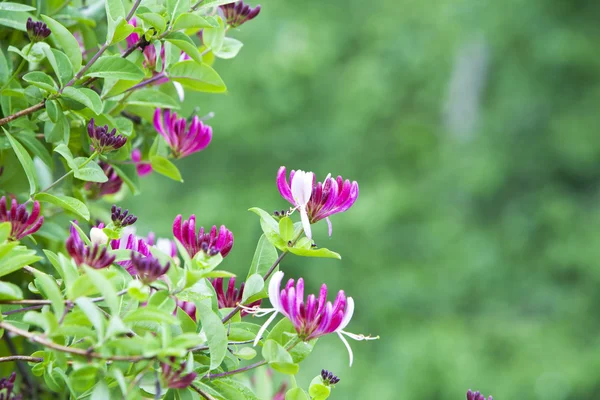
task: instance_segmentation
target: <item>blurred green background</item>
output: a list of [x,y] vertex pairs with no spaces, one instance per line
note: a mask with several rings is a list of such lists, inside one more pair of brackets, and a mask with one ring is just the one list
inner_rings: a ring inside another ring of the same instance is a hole
[[595,400],[600,389],[599,281],[600,237],[600,57],[598,51],[600,2],[588,0],[483,1],[479,0],[394,1],[263,1],[261,15],[231,35],[246,43],[237,59],[218,61],[218,68],[230,90],[226,96],[187,93],[185,116],[199,105],[201,115],[213,111],[214,140],[206,151],[178,162],[186,183],[178,184],[156,174],[142,181],[143,200],[132,198],[125,204],[140,216],[138,230],[168,236],[174,215],[195,213],[201,225],[226,224],[235,234],[235,247],[223,266],[245,277],[261,230],[256,216],[246,211],[254,205],[271,211],[289,206],[278,194],[274,177],[279,166],[315,171],[320,181],[329,172],[360,182],[360,198],[349,212],[333,216],[333,236],[328,238],[325,221],[315,227],[317,244],[341,252],[343,261],[287,258],[282,266],[288,276],[303,276],[314,293],[324,281],[333,291],[343,288],[358,304],[348,331],[382,336],[377,342],[352,342],[356,364],[349,369],[347,352],[336,336],[321,338],[314,353],[301,365],[299,384],[305,386],[324,367],[342,378],[331,399],[462,399],[467,388],[477,389],[498,399]]

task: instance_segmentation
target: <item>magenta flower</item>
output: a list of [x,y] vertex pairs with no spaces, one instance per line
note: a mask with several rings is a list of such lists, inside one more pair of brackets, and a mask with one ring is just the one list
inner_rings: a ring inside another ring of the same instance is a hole
[[174,315],[176,315],[177,307],[181,308],[194,322],[197,322],[196,315],[196,307],[194,303],[177,299],[176,303],[176,307],[174,313]]
[[269,284],[268,293],[273,309],[245,310],[262,315],[273,314],[260,329],[253,344],[256,346],[266,330],[279,312],[290,320],[297,332],[300,339],[307,341],[332,333],[336,333],[345,345],[349,353],[351,367],[353,360],[353,353],[344,335],[356,340],[373,340],[379,338],[350,333],[343,330],[351,320],[354,310],[354,300],[350,297],[346,297],[344,292],[340,290],[333,304],[327,301],[327,286],[323,284],[318,298],[311,293],[304,301],[304,280],[300,278],[295,287],[293,278],[289,280],[282,291],[281,284],[284,274],[281,270],[273,275]]
[[131,257],[131,271],[145,284],[150,284],[166,273],[170,267],[170,263],[168,263],[163,267],[158,260],[151,256],[142,256],[132,250]]
[[87,126],[87,130],[94,149],[100,153],[104,153],[119,149],[126,143],[127,139],[125,136],[116,134],[116,128],[111,131],[109,131],[108,125],[102,126],[96,126],[95,123],[94,118],[91,118]]
[[[126,241],[125,238],[115,239],[110,242],[110,245],[113,250],[120,249],[133,250],[131,251],[136,252],[146,257],[151,257],[150,247],[143,238],[139,238],[134,234],[128,234]],[[131,275],[135,275],[135,271],[133,267],[133,263],[132,260],[125,260],[117,262],[117,263],[127,270]]]
[[78,266],[84,264],[96,269],[104,268],[110,266],[115,261],[115,256],[109,254],[106,247],[94,242],[90,246],[86,246],[80,236],[76,228],[72,225],[70,229],[70,235],[67,239],[66,244],[66,249]]
[[[466,395],[467,400],[486,400],[485,396],[480,393],[479,391],[473,392],[469,389]],[[489,395],[488,400],[493,400],[492,396],[490,396]]]
[[350,182],[339,176],[335,179],[329,175],[325,178],[324,183],[319,182],[315,183],[314,173],[308,172],[291,170],[290,175],[290,183],[288,183],[286,175],[286,168],[281,166],[277,174],[277,186],[282,197],[290,202],[300,212],[304,230],[307,237],[312,238],[310,225],[326,218],[328,224],[330,237],[332,232],[332,226],[328,216],[346,211],[356,202],[359,192],[357,181]]
[[226,20],[227,24],[233,28],[238,27],[244,23],[255,18],[260,12],[261,6],[259,5],[253,8],[248,5],[244,4],[243,1],[238,1],[238,2],[221,5],[220,8],[222,11]]
[[0,379],[0,392],[5,392],[0,395],[0,400],[23,400],[22,394],[17,394],[13,392],[15,380],[16,380],[16,373],[12,372],[8,378],[4,378]]
[[[134,32],[127,36],[126,41],[128,48],[135,46],[138,42],[140,38],[139,34],[136,32]],[[137,27],[137,21],[136,17],[132,17],[129,22],[129,25],[132,25],[134,28]]]
[[185,117],[178,119],[176,113],[169,110],[156,109],[154,116],[154,127],[165,139],[176,158],[182,158],[205,149],[209,144],[212,138],[212,129],[209,125],[204,125],[197,116],[193,117],[191,122],[188,127]]
[[137,172],[140,177],[145,176],[149,174],[153,171],[152,167],[150,163],[144,162],[142,160],[141,151],[138,149],[134,149],[132,152],[131,157],[133,162],[136,166]]
[[[217,294],[218,306],[220,308],[235,308],[242,300],[245,283],[242,282],[239,290],[235,288],[235,277],[230,277],[228,284],[226,293],[223,287],[224,282],[223,278],[215,278],[211,282]],[[262,300],[258,300],[244,307],[252,308],[261,304]],[[242,317],[248,313],[242,310],[241,315]]]
[[186,363],[184,362],[179,365],[178,368],[173,368],[172,366],[175,362],[175,358],[170,356],[170,363],[161,363],[162,376],[168,388],[177,389],[183,389],[187,387],[192,384],[197,375],[195,372],[185,373]]
[[37,42],[42,41],[50,35],[51,31],[45,23],[41,22],[34,22],[30,16],[26,23],[26,30],[30,40],[33,42]]
[[90,191],[90,197],[95,199],[107,195],[113,194],[118,192],[122,188],[123,180],[119,176],[111,165],[100,160],[99,165],[103,170],[108,179],[108,181],[102,183],[92,182],[86,182],[85,188]]
[[192,214],[189,219],[182,222],[182,215],[178,215],[175,219],[173,225],[173,234],[176,239],[180,241],[187,251],[190,257],[193,257],[202,250],[207,256],[213,256],[220,252],[222,257],[226,257],[232,249],[234,241],[233,234],[222,224],[218,232],[216,226],[213,226],[209,232],[205,233],[201,226],[196,236],[195,228],[196,217]]
[[7,200],[5,196],[0,197],[0,222],[10,222],[11,226],[11,232],[8,239],[11,240],[19,240],[38,231],[44,222],[44,217],[40,215],[40,206],[38,201],[34,201],[31,214],[28,213],[25,204],[18,204],[16,199],[12,198],[10,210],[7,210]]

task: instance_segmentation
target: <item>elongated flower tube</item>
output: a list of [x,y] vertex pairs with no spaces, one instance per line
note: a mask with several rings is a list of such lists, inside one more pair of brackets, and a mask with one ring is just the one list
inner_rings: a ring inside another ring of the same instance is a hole
[[221,5],[220,8],[224,15],[226,22],[233,28],[238,27],[244,23],[255,18],[260,12],[262,6],[258,5],[253,8],[246,4],[242,1],[238,1],[238,2]]
[[10,210],[7,209],[7,200],[5,196],[0,197],[0,222],[10,222],[11,226],[11,231],[8,240],[19,240],[38,231],[44,222],[44,217],[40,215],[40,205],[38,201],[34,201],[31,214],[28,213],[25,204],[19,204],[14,198],[11,202]]
[[351,348],[344,335],[356,340],[373,340],[379,338],[349,333],[343,330],[351,320],[354,310],[354,300],[350,297],[346,297],[344,291],[340,290],[333,304],[327,301],[327,286],[323,283],[318,298],[311,293],[304,302],[304,280],[300,278],[295,287],[293,278],[289,280],[282,291],[280,286],[284,276],[283,271],[278,271],[273,276],[269,284],[268,293],[273,309],[260,309],[255,311],[243,308],[250,313],[265,315],[272,312],[273,314],[261,328],[257,334],[254,344],[256,346],[264,333],[277,314],[281,313],[290,320],[297,332],[300,339],[306,342],[331,333],[336,333],[345,345],[349,353],[351,367],[353,360],[353,354]]
[[[217,294],[218,306],[220,308],[234,308],[242,301],[245,282],[241,283],[239,290],[235,287],[236,277],[230,277],[227,287],[227,291],[224,291],[223,284],[225,279],[221,278],[215,278],[211,282]],[[261,305],[262,299],[251,303],[245,306],[251,308]],[[248,314],[242,309],[241,314],[242,317]]]
[[151,164],[147,162],[143,162],[142,159],[141,151],[138,149],[134,149],[131,154],[131,158],[133,162],[136,166],[137,172],[140,177],[145,176],[149,174],[153,171]]
[[78,266],[84,264],[96,269],[106,268],[114,262],[115,256],[109,254],[106,247],[94,242],[91,246],[86,246],[80,236],[76,228],[72,225],[70,229],[70,235],[67,239],[66,246],[67,251]]
[[[120,239],[115,239],[110,242],[110,245],[113,250],[117,249],[121,249],[132,250],[132,251],[140,254],[145,257],[151,257],[150,247],[143,238],[136,237],[136,234],[129,234],[129,235]],[[125,260],[117,262],[117,263],[127,270],[131,275],[135,275],[136,271],[133,267],[133,263],[132,260]]]
[[96,126],[93,117],[89,122],[87,128],[88,134],[92,143],[93,148],[101,154],[119,149],[127,142],[127,139],[124,135],[116,135],[117,131],[115,127],[112,131],[109,131],[108,125],[102,126]]
[[222,257],[226,257],[232,249],[234,241],[233,234],[222,224],[217,234],[217,227],[213,226],[210,231],[205,233],[204,228],[201,226],[196,235],[196,218],[193,213],[188,220],[182,220],[182,215],[178,215],[175,219],[173,225],[173,234],[175,238],[181,242],[187,251],[190,257],[194,257],[198,252],[202,251],[209,256],[213,256],[220,252]]
[[32,42],[37,42],[42,41],[50,35],[51,31],[45,23],[41,22],[34,22],[31,17],[27,19],[26,26],[27,34]]
[[170,267],[170,263],[166,263],[163,267],[158,260],[151,256],[143,256],[132,250],[131,257],[131,262],[132,264],[131,269],[144,284],[150,284],[166,273]]
[[209,145],[212,138],[212,128],[201,121],[198,116],[194,116],[188,126],[185,118],[178,119],[176,113],[169,110],[156,109],[154,116],[154,127],[164,138],[171,149],[175,158],[182,158],[205,149]]
[[315,183],[313,172],[307,173],[299,170],[290,172],[290,184],[286,176],[286,168],[281,166],[277,174],[277,183],[278,189],[283,198],[290,202],[294,207],[300,211],[304,230],[307,236],[311,239],[310,225],[324,219],[328,222],[330,237],[332,233],[332,226],[329,217],[334,214],[346,211],[356,202],[359,193],[358,182],[345,180],[340,175],[335,179],[328,175],[323,183],[319,182]]
[[[466,396],[467,400],[486,400],[485,396],[480,393],[479,391],[473,392],[472,392],[470,388],[467,392]],[[487,400],[493,400],[492,396],[489,396]]]
[[175,363],[175,358],[170,356],[170,363],[161,363],[162,376],[168,388],[177,389],[183,389],[187,387],[192,384],[197,375],[195,372],[185,373],[186,363],[184,362],[175,368],[171,365]]

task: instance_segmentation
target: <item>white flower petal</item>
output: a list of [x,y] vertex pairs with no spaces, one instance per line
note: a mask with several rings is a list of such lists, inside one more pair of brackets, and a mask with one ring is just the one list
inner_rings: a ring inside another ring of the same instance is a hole
[[340,331],[344,329],[348,324],[352,318],[354,310],[354,302],[352,297],[349,297],[346,299],[347,303],[345,313],[341,323],[340,324],[336,331]]
[[353,361],[353,353],[351,348],[348,342],[342,334],[342,333],[338,331],[337,333],[339,337],[342,341],[346,347],[348,351],[349,355],[349,365],[351,368]]
[[173,82],[173,84],[175,88],[179,98],[182,102],[184,101],[185,93],[185,91],[182,85],[178,82]]
[[311,226],[306,209],[305,207],[300,207],[300,212],[301,220],[305,234],[310,239],[312,239],[312,235]]
[[281,282],[285,274],[281,271],[277,271],[272,277],[269,286],[268,291],[269,299],[274,309],[281,312],[282,308],[280,302],[280,290]]
[[92,244],[103,245],[107,244],[108,242],[108,237],[101,229],[94,227],[93,227],[90,232],[90,239]]
[[258,343],[262,337],[264,333],[268,327],[273,321],[277,315],[277,311],[275,311],[271,317],[265,322],[258,332],[254,341],[253,346],[255,347]]
[[295,172],[295,173],[291,182],[291,188],[292,196],[297,206],[305,206],[310,199],[312,192],[313,173],[311,172],[308,173],[300,170]]

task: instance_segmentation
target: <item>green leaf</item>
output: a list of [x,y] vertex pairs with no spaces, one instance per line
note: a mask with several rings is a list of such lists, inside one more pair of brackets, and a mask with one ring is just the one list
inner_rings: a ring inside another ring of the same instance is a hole
[[56,49],[45,47],[44,46],[43,51],[58,79],[62,86],[69,82],[73,77],[73,68],[69,59],[64,53]]
[[194,60],[199,63],[203,62],[202,61],[202,56],[193,41],[185,34],[181,32],[171,32],[166,38],[167,41],[173,44],[190,56]]
[[77,279],[79,275],[77,269],[70,260],[67,259],[62,253],[56,254],[49,250],[44,249],[43,251],[47,258],[57,271],[65,283],[65,287],[70,287],[73,282]]
[[63,296],[56,282],[53,278],[46,274],[38,270],[34,269],[32,271],[35,277],[36,287],[42,291],[46,295],[44,296],[51,301],[52,307],[56,316],[61,317],[65,309],[65,305]]
[[17,141],[3,128],[2,128],[10,143],[19,161],[23,167],[29,183],[29,194],[33,194],[37,189],[38,184],[37,181],[37,177],[34,166],[33,161],[30,156],[22,145]]
[[14,284],[9,282],[4,282],[0,281],[0,300],[19,300],[23,299],[23,294],[21,288]]
[[317,400],[326,400],[330,395],[331,391],[330,387],[323,384],[322,380],[320,375],[319,375],[312,379],[309,389],[309,395],[313,398]]
[[253,212],[260,217],[260,224],[265,236],[269,242],[279,249],[283,251],[287,251],[287,242],[283,240],[279,234],[279,225],[277,221],[270,214],[263,210],[259,208],[252,208],[248,210]]
[[200,64],[192,60],[185,60],[177,63],[171,66],[168,71],[168,76],[175,81],[181,83],[184,87],[201,92],[222,93],[227,91],[225,84],[215,70],[206,64]]
[[70,31],[57,21],[45,15],[41,15],[41,17],[48,26],[52,32],[51,37],[55,40],[65,53],[70,61],[74,72],[78,72],[81,67],[82,61],[82,56],[79,44],[76,39],[71,33]]
[[124,7],[123,3],[119,0],[105,0],[105,10],[106,12],[108,25],[106,43],[114,43],[115,32],[118,26],[124,21],[126,16]]
[[35,7],[32,7],[27,5],[10,2],[4,2],[0,3],[0,11],[18,11],[23,12],[35,10]]
[[288,216],[281,218],[278,225],[279,225],[279,233],[281,237],[284,241],[288,242],[294,239],[294,225],[292,221]]
[[93,392],[92,392],[90,400],[105,400],[111,398],[110,392],[108,386],[104,380],[102,380],[98,382],[94,388]]
[[2,25],[25,32],[26,30],[26,22],[29,16],[29,14],[21,12],[16,12],[4,11],[0,13],[0,25]]
[[105,56],[99,58],[90,68],[86,73],[85,76],[102,78],[108,78],[138,81],[144,78],[144,72],[136,65],[132,62],[119,56]]
[[[279,321],[271,330],[266,340],[274,340],[282,346],[285,347],[289,346],[298,336],[296,331],[293,325],[289,319],[285,318]],[[317,340],[317,338],[308,342],[301,342],[295,345],[289,352],[294,363],[298,363],[305,359],[312,351]]]
[[88,164],[83,167],[80,167],[87,159],[83,157],[77,157],[74,161],[77,166],[74,173],[75,178],[86,181],[102,183],[108,181],[108,178],[100,166],[94,161],[89,162]]
[[90,217],[89,211],[85,204],[79,200],[68,196],[57,196],[47,193],[38,193],[33,197],[37,200],[53,204],[73,213],[77,216],[84,219],[84,220],[88,221]]
[[146,306],[131,311],[123,317],[123,321],[127,323],[149,322],[160,323],[158,324],[164,323],[174,325],[180,324],[176,317],[172,315],[172,311],[170,312],[164,311],[154,307]]
[[218,18],[218,26],[214,27],[204,28],[202,37],[204,44],[214,53],[219,51],[223,45],[225,36],[225,25],[224,21],[220,18]]
[[341,259],[341,255],[337,253],[325,248],[313,249],[308,249],[293,247],[289,247],[288,250],[292,253],[299,256],[310,257],[326,258],[330,258]]
[[48,116],[52,122],[56,123],[59,119],[59,115],[62,111],[62,110],[58,101],[54,100],[46,100],[45,105],[45,106]]
[[132,105],[146,107],[154,109],[157,108],[175,109],[176,110],[180,108],[179,102],[164,93],[154,89],[144,88],[136,91],[126,99],[125,103],[128,105]]
[[6,241],[11,233],[12,225],[10,222],[6,221],[7,222],[0,222],[0,243],[2,243]]
[[101,375],[101,369],[96,365],[85,364],[80,366],[74,371],[69,374],[69,377],[72,384],[74,390],[78,392],[84,392],[91,389]]
[[92,324],[98,336],[98,340],[101,342],[103,341],[105,330],[105,320],[104,316],[96,304],[93,303],[89,298],[85,297],[80,297],[75,300],[75,302],[83,312],[87,318]]
[[70,150],[66,144],[60,144],[54,148],[54,152],[56,152],[63,156],[63,157],[67,163],[68,166],[73,170],[77,170],[78,168],[77,164],[74,159]]
[[278,343],[273,340],[266,340],[263,346],[262,355],[268,361],[270,366],[277,371],[285,374],[294,375],[298,372],[299,366],[293,362],[292,356]]
[[[112,45],[126,39],[134,30],[135,28],[131,25],[123,18],[120,18],[116,21],[114,31],[111,36],[107,34],[107,39]],[[109,22],[109,26],[111,25]]]
[[179,15],[189,10],[191,6],[190,4],[190,0],[167,0],[166,3],[167,12],[169,13],[171,21],[175,21]]
[[222,45],[218,51],[213,50],[213,54],[217,57],[223,59],[231,59],[235,57],[239,52],[243,46],[243,43],[238,40],[229,37],[225,37],[223,40]]
[[146,13],[137,13],[135,17],[139,18],[148,24],[149,26],[154,28],[160,33],[164,32],[166,28],[166,22],[165,18],[160,15],[160,14],[150,12]]
[[123,164],[118,166],[112,165],[113,168],[117,174],[129,188],[133,195],[137,195],[140,194],[140,189],[139,176],[135,165],[127,165]]
[[213,311],[211,307],[204,302],[198,302],[196,304],[202,325],[202,329],[206,335],[210,354],[210,370],[218,368],[225,357],[227,350],[227,332],[219,316]]
[[310,399],[303,389],[297,387],[287,391],[285,396],[285,400],[310,400]]
[[57,117],[58,119],[55,124],[48,122],[46,124],[44,133],[46,141],[53,143],[60,143],[58,142],[68,143],[70,136],[70,123],[64,113],[60,112]]
[[246,302],[250,298],[256,294],[262,291],[264,287],[264,280],[260,274],[253,274],[246,280],[244,288],[242,300],[242,304]]
[[94,114],[98,115],[102,113],[103,105],[102,101],[99,96],[96,92],[90,89],[84,88],[75,88],[68,86],[63,89],[62,96],[69,98],[78,102],[89,108]]
[[183,182],[181,175],[177,167],[166,158],[158,155],[154,155],[150,157],[150,161],[153,169],[157,172],[176,181]]
[[173,26],[173,30],[175,31],[187,29],[198,29],[214,27],[218,27],[219,25],[218,21],[214,17],[208,16],[202,16],[192,13],[183,13],[178,17]]
[[51,93],[56,94],[58,89],[58,87],[52,78],[46,74],[42,72],[38,71],[34,71],[28,73],[24,75],[22,79],[31,84],[35,86],[45,90]]
[[35,137],[34,134],[29,134],[25,132],[21,132],[16,138],[20,142],[34,155],[40,158],[49,168],[53,168],[53,161],[51,156],[47,149],[42,142]]
[[87,275],[89,276],[92,283],[102,295],[104,297],[104,301],[110,309],[112,315],[117,316],[119,313],[119,300],[115,289],[109,279],[106,278],[102,272],[89,267],[84,265],[83,267]]
[[32,264],[42,259],[34,251],[23,246],[19,246],[17,242],[7,242],[9,243],[0,244],[0,277],[7,275],[20,269],[27,265]]

